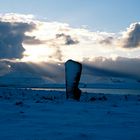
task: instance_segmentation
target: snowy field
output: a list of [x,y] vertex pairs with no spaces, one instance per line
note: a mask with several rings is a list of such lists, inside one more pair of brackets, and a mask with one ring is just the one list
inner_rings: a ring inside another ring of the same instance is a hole
[[65,92],[61,91],[50,91],[19,89],[8,89],[0,89],[0,140],[73,140],[124,140],[140,140],[140,95],[124,95],[88,93],[82,93],[81,101],[65,100]]

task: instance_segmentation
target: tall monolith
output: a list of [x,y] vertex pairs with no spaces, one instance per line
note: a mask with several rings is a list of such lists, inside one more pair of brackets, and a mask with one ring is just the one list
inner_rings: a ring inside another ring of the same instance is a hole
[[68,60],[65,64],[65,71],[66,87],[66,97],[67,99],[71,98],[72,99],[79,100],[81,95],[81,91],[78,87],[81,75],[82,69],[82,64],[78,62],[72,60]]

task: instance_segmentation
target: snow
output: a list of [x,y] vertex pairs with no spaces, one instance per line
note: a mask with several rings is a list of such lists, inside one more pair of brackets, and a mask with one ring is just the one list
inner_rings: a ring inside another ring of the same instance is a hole
[[65,91],[58,91],[48,90],[50,91],[41,90],[2,88],[0,88],[0,140],[64,140],[70,140],[72,139],[81,140],[140,140],[140,95],[129,95],[109,94],[87,93],[82,93],[80,101],[68,100],[65,99]]

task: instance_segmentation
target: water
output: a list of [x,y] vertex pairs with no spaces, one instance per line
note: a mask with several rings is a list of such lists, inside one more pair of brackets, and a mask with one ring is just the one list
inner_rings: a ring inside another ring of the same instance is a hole
[[[108,89],[94,88],[79,88],[83,91],[81,92],[93,93],[97,93],[112,94],[127,94],[140,95],[140,89]],[[51,91],[49,90],[54,91],[66,91],[65,88],[30,88],[33,90],[42,90]]]
[[[112,94],[127,94],[140,95],[140,89],[111,89],[107,88],[109,89],[99,88],[79,88],[83,91],[81,92],[93,93],[97,93]],[[9,87],[1,87],[0,89],[9,89],[7,90],[16,89],[26,90],[25,89],[37,90],[40,91],[38,90],[53,91],[60,91],[64,92],[67,90],[64,88],[23,88]]]
[[82,90],[83,92],[94,93],[98,93],[111,94],[134,94],[132,95],[136,94],[134,95],[140,95],[140,88],[139,90],[137,89],[103,89],[89,88],[83,88]]

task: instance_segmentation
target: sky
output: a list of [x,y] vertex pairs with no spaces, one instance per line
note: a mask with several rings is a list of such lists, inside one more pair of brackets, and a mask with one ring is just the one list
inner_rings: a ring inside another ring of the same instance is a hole
[[55,21],[64,22],[69,24],[74,27],[79,27],[83,25],[86,25],[93,31],[97,30],[111,32],[117,31],[118,32],[129,26],[131,23],[140,21],[139,12],[140,1],[138,0],[41,0],[37,1],[33,0],[26,0],[22,1],[16,0],[8,1],[10,0],[5,0],[1,2],[0,8],[0,12],[3,13],[15,13],[28,14],[32,14],[36,16],[41,19],[45,19],[49,21]]
[[[140,0],[113,0],[115,1],[107,0],[84,0],[86,1],[78,0],[41,0],[37,1],[31,0],[23,0],[25,1],[14,0],[10,1],[6,0],[0,4],[0,65],[2,68],[0,71],[0,76],[2,76],[19,71],[26,73],[34,74],[49,79],[50,81],[59,81],[64,72],[64,63],[69,59],[81,62],[85,68],[84,73],[88,77],[93,74],[100,77],[106,76],[107,77],[127,77],[138,79],[140,78],[140,36],[140,18],[139,13]],[[58,79],[54,80],[54,77],[58,77]],[[57,71],[55,70],[57,65]]]

